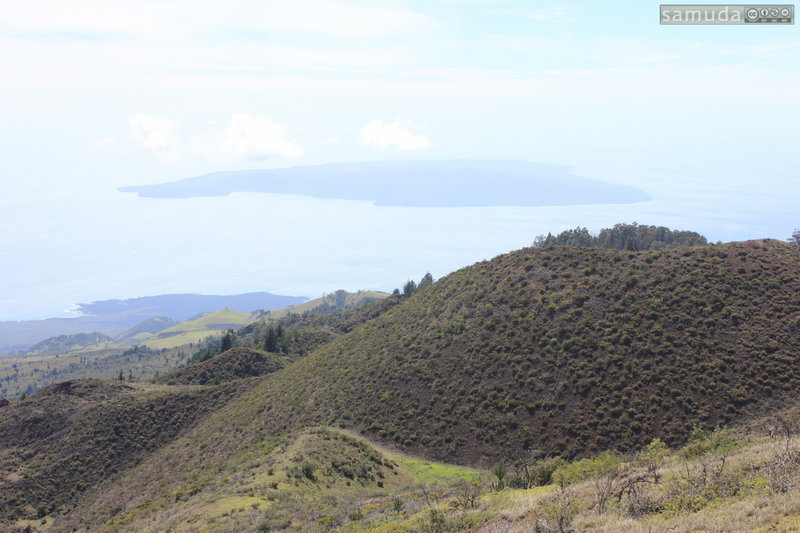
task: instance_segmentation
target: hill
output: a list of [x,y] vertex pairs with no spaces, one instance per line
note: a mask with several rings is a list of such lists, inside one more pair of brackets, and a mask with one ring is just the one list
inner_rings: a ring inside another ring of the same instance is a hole
[[70,502],[76,494],[124,469],[136,464],[150,453],[180,435],[182,430],[240,390],[243,383],[204,388],[174,387],[93,380],[53,384],[30,398],[0,409],[0,447],[7,451],[24,451],[24,462],[14,453],[5,453],[0,458],[0,469],[5,475],[0,481],[0,515],[12,520],[20,516],[43,516]]
[[104,349],[116,347],[112,338],[99,332],[83,333],[69,335],[62,335],[50,338],[36,344],[28,350],[28,354],[64,354],[75,351],[84,351],[90,349]]
[[[368,491],[337,495],[326,491],[354,481],[334,472],[340,446],[330,447],[307,429],[327,425],[352,430],[373,442],[369,446],[482,468],[504,463],[522,478],[532,456],[601,457],[604,450],[635,453],[659,438],[672,448],[707,446],[693,443],[716,427],[795,403],[800,376],[796,338],[800,330],[800,248],[774,240],[642,252],[565,246],[542,246],[520,250],[459,270],[408,297],[394,296],[328,321],[330,339],[277,372],[214,386],[145,384],[94,409],[78,408],[58,418],[77,424],[97,452],[81,448],[77,432],[46,428],[25,441],[4,442],[1,510],[28,519],[58,517],[58,530],[115,530],[145,530],[170,524],[187,531],[186,517],[204,516],[197,526],[240,528],[291,529],[332,529],[373,515],[375,527],[439,530],[431,525],[438,505],[427,487],[416,500],[407,484],[394,485],[382,497]],[[682,529],[669,519],[675,513],[702,512],[711,501],[717,509],[731,498],[762,497],[785,483],[797,483],[797,476],[770,477],[777,465],[756,447],[733,466],[735,479],[723,476],[726,464],[700,459],[687,467],[678,463],[671,483],[647,493],[654,505],[622,491],[614,509],[625,516],[624,529],[637,530],[639,517],[664,513],[664,528]],[[517,495],[502,519],[497,508],[506,500],[487,497],[477,513],[460,507],[457,489],[443,491],[456,507],[442,516],[465,521],[450,530],[472,530],[494,519],[497,528],[510,516],[531,526],[566,495],[553,489]],[[43,392],[0,409],[0,434],[13,435],[21,424],[36,426],[42,411],[26,410],[53,395]],[[154,408],[154,401],[177,431],[158,426],[151,446],[131,455],[137,433],[128,426]],[[619,491],[646,471],[633,464],[626,477],[607,481]],[[586,514],[582,525],[598,519],[608,531],[620,525],[603,515]],[[392,474],[384,459],[364,487]],[[286,318],[308,328],[319,318],[307,313]],[[395,507],[394,514],[371,515],[372,505]],[[713,437],[709,450],[728,450],[726,439]],[[68,469],[70,458],[81,458],[91,469]],[[775,515],[774,524],[799,512],[787,508]],[[250,325],[236,339],[258,338]],[[407,503],[427,501],[428,510]],[[581,473],[568,483],[590,480]],[[735,446],[761,445],[755,439]],[[587,490],[576,484],[573,497]]]
[[237,347],[228,350],[212,358],[193,365],[178,369],[158,377],[154,380],[159,383],[176,384],[217,384],[234,380],[240,378],[259,376],[277,371],[287,364],[287,359],[278,355],[245,348]]
[[220,336],[225,330],[238,328],[255,320],[252,314],[224,309],[211,313],[205,314],[192,320],[184,321],[163,330],[155,334],[142,343],[146,347],[154,349],[170,348],[200,341],[210,336]]
[[232,311],[227,309],[204,315],[181,323],[161,331],[141,343],[152,349],[170,348],[186,344],[199,342],[210,336],[216,338],[227,330],[259,322],[262,326],[255,326],[258,331],[264,329],[266,324],[280,320],[293,315],[301,315],[305,313],[318,314],[330,314],[385,298],[388,294],[375,291],[359,291],[355,293],[340,290],[322,297],[276,310],[260,310],[251,314]]
[[755,408],[778,404],[800,386],[799,349],[795,340],[800,327],[800,250],[778,241],[755,241],[663,251],[631,252],[590,248],[554,246],[521,250],[455,272],[383,314],[328,343],[226,406],[241,420],[256,420],[247,426],[253,434],[282,432],[291,427],[335,422],[382,441],[426,456],[469,464],[490,464],[500,459],[518,457],[536,448],[567,457],[607,449],[628,450],[643,446],[655,436],[674,446],[686,441],[694,425],[713,427],[736,419]]
[[167,317],[160,316],[147,319],[137,324],[120,334],[115,339],[118,341],[133,344],[146,340],[153,335],[178,324],[178,322]]
[[[225,312],[201,316],[185,323],[174,323],[167,317],[157,317],[138,324],[116,338],[122,345],[107,347],[92,346],[67,352],[37,353],[27,355],[23,358],[0,358],[0,398],[16,399],[23,392],[28,395],[45,386],[62,381],[89,377],[116,378],[121,370],[126,377],[146,379],[171,370],[189,360],[198,361],[219,354],[219,337],[223,332],[222,327],[235,328],[244,323],[249,325],[237,333],[235,345],[282,352],[292,356],[303,355],[315,347],[347,331],[356,322],[363,306],[373,301],[386,298],[388,294],[374,291],[361,291],[355,292],[338,291],[300,305],[275,311],[261,310],[253,315]],[[285,325],[288,335],[282,339],[279,346],[264,342],[270,328],[280,323]],[[157,335],[169,327],[173,328],[162,335]],[[126,345],[140,343],[132,348]]]

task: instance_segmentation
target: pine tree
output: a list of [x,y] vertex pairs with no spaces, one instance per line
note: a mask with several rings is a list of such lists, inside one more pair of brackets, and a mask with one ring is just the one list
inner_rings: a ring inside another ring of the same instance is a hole
[[228,350],[232,347],[233,339],[231,330],[228,330],[223,336],[220,341],[219,353],[222,353]]

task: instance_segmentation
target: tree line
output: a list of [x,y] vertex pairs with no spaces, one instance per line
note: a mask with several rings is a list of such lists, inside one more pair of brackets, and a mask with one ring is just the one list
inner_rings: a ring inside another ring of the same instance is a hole
[[564,231],[555,236],[550,233],[537,236],[533,244],[537,247],[556,245],[595,247],[611,249],[638,251],[706,245],[708,240],[697,232],[674,230],[661,226],[640,225],[635,222],[631,224],[620,223],[611,228],[602,229],[598,235],[591,235],[586,227],[579,227]]

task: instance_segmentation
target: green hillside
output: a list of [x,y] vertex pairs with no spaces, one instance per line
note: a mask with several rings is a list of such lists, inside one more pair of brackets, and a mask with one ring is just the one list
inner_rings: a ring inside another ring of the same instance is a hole
[[193,365],[178,369],[158,377],[154,381],[161,383],[174,384],[217,384],[241,378],[254,377],[278,371],[287,364],[287,359],[278,355],[246,348],[237,347],[228,350],[214,357]]
[[153,335],[180,323],[167,317],[154,317],[143,321],[135,325],[116,337],[116,341],[125,342],[131,344],[135,344],[147,340]]
[[186,344],[198,342],[210,336],[220,336],[225,330],[238,328],[255,320],[254,316],[247,313],[226,309],[206,314],[196,319],[182,322],[161,331],[141,343],[148,348],[155,349],[170,348]]
[[570,456],[609,449],[632,450],[659,436],[672,446],[684,442],[695,425],[710,427],[737,419],[753,409],[777,403],[800,386],[798,334],[800,330],[800,252],[797,247],[774,241],[756,241],[664,251],[635,252],[559,246],[525,249],[457,271],[394,308],[325,345],[225,407],[248,426],[246,433],[275,433],[300,425],[335,422],[374,438],[431,457],[470,464],[491,464],[499,459],[519,457],[534,449]]
[[[0,515],[21,530],[23,525],[55,531],[327,530],[382,531],[569,530],[573,522],[582,530],[693,531],[711,524],[740,524],[735,500],[770,510],[747,523],[791,531],[800,509],[785,505],[784,494],[800,485],[800,461],[788,439],[784,456],[777,453],[781,423],[759,423],[756,417],[795,403],[800,380],[800,247],[768,240],[642,252],[554,245],[523,249],[457,271],[408,297],[397,296],[334,315],[294,314],[277,322],[292,339],[312,339],[315,347],[308,355],[266,353],[239,347],[150,383],[81,382],[48,388],[23,401],[0,408]],[[231,337],[232,343],[263,343],[274,322],[250,324]],[[748,421],[751,433],[730,438],[712,428]],[[643,455],[656,437],[666,443],[651,462]],[[616,497],[600,501],[596,491],[605,485]],[[570,515],[567,527],[552,521],[563,511]],[[530,488],[559,478],[561,487]],[[662,471],[664,484],[645,480]],[[470,465],[474,471],[432,461]],[[513,491],[497,491],[513,479]],[[757,432],[771,426],[767,441]]]
[[259,321],[263,323],[275,322],[289,317],[307,314],[329,314],[386,298],[388,294],[375,291],[360,291],[353,293],[340,290],[319,298],[273,311],[262,311],[251,314],[228,310],[222,310],[204,315],[196,319],[183,322],[163,330],[143,340],[142,344],[153,349],[171,348],[186,344],[201,342],[209,337],[218,337],[228,329],[235,329]]
[[58,354],[60,355],[72,352],[115,348],[119,347],[112,338],[99,332],[92,332],[58,336],[47,339],[38,343],[29,349],[26,354],[31,355]]

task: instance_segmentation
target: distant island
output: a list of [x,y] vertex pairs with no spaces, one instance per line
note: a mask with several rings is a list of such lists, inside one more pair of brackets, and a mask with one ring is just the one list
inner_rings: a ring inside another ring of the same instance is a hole
[[523,207],[634,203],[650,200],[649,196],[642,191],[629,186],[611,184],[570,174],[567,167],[519,161],[486,161],[455,160],[451,161],[386,161],[306,166],[266,170],[219,172],[153,185],[120,187],[118,191],[136,193],[141,197],[156,198],[185,198],[209,196],[222,196],[238,192],[253,192],[300,195],[318,198],[369,201],[380,206],[413,207],[470,207],[519,206]]

